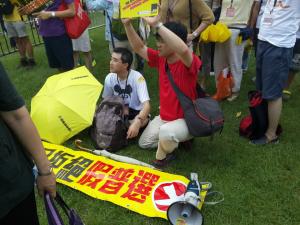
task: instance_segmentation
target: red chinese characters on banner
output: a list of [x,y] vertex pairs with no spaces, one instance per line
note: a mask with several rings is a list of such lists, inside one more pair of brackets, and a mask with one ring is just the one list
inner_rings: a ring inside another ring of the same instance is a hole
[[119,168],[112,171],[112,173],[107,177],[109,178],[102,187],[100,187],[99,191],[108,194],[117,194],[126,182],[128,182],[128,180],[130,177],[134,172],[134,170],[133,169],[129,169]]
[[88,169],[86,173],[78,182],[79,184],[87,186],[93,189],[96,189],[100,192],[107,194],[118,194],[122,188],[127,182],[127,189],[125,193],[121,193],[121,197],[140,203],[145,203],[146,199],[150,195],[153,188],[156,184],[160,177],[152,173],[139,170],[137,175],[132,178],[135,172],[135,169],[116,168],[112,165],[99,161],[97,161]]
[[107,173],[112,170],[114,166],[104,163],[100,161],[98,161],[90,167],[87,172],[77,183],[91,187],[93,189],[95,189],[99,182],[101,182],[104,178],[106,173]]
[[141,170],[138,172],[138,176],[135,176],[133,182],[128,185],[128,189],[126,193],[125,193],[120,197],[124,198],[128,198],[130,200],[140,203],[144,203],[147,197],[150,195],[153,188],[157,182],[159,180],[160,176]]

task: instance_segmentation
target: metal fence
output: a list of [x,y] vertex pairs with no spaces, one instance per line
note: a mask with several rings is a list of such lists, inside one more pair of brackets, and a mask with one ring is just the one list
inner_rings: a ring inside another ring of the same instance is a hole
[[[32,17],[28,17],[26,21],[26,23],[28,34],[33,46],[37,46],[43,44],[43,40],[39,34],[38,31],[38,23],[37,19]],[[0,57],[3,56],[13,53],[19,50],[15,47],[11,45],[11,41],[8,37],[6,32],[3,28],[3,26],[1,26],[0,33]],[[101,27],[101,26],[105,26],[103,11],[89,11],[89,16],[91,20],[91,25],[89,26],[89,30]]]

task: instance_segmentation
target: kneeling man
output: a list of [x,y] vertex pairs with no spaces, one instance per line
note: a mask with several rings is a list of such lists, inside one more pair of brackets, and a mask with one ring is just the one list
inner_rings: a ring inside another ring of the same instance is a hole
[[143,76],[137,71],[130,69],[133,59],[133,55],[128,49],[124,48],[115,48],[112,54],[110,64],[110,73],[105,77],[104,91],[102,97],[104,98],[110,96],[119,96],[123,98],[125,106],[125,113],[129,120],[130,124],[127,134],[127,139],[133,138],[137,136],[141,128],[147,125],[148,121],[148,116],[150,112],[150,105],[149,100],[150,100],[147,88],[146,82]]

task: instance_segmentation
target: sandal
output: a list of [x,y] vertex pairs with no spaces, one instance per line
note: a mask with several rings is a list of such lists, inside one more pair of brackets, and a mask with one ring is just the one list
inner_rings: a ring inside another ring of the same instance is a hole
[[278,144],[279,142],[279,138],[278,136],[271,140],[270,141],[266,135],[264,135],[264,136],[258,139],[254,139],[250,141],[250,144],[259,145],[274,144]]
[[282,96],[283,100],[287,101],[288,100],[290,99],[292,93],[290,92],[292,91],[287,90],[283,90],[283,92]]
[[227,98],[227,101],[231,102],[237,99],[239,95],[239,92],[233,92],[230,97]]

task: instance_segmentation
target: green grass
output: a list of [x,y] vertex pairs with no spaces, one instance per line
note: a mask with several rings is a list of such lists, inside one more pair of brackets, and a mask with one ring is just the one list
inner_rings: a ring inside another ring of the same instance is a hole
[[[197,172],[201,181],[211,181],[214,189],[223,192],[225,201],[215,206],[204,206],[203,213],[206,225],[300,225],[300,153],[299,149],[300,143],[299,137],[300,113],[300,80],[298,76],[291,88],[293,94],[290,100],[284,104],[281,120],[283,131],[279,144],[262,147],[250,146],[247,140],[239,137],[238,130],[240,118],[236,118],[236,112],[242,112],[242,116],[248,114],[247,92],[255,88],[251,80],[255,73],[253,56],[249,71],[244,75],[241,94],[237,100],[231,103],[225,101],[221,103],[226,120],[222,135],[215,135],[212,141],[208,138],[196,138],[191,152],[176,151],[177,159],[165,170],[171,173],[189,176],[190,172]],[[116,225],[136,225],[145,224],[158,225],[169,224],[165,220],[158,218],[148,218],[108,202],[94,199],[80,192],[58,184],[58,189],[63,195],[67,202],[78,211],[87,225],[97,225],[101,224]],[[16,69],[18,62],[18,55],[14,54],[0,58],[5,66],[18,90],[24,97],[29,109],[31,99],[38,91],[49,76],[55,74],[57,70],[49,69],[43,46],[35,47],[35,53],[38,65],[34,70]],[[91,30],[93,54],[97,61],[97,65],[94,69],[94,74],[99,81],[103,83],[105,75],[109,72],[109,60],[108,47],[103,34],[104,28]],[[156,70],[150,69],[146,66],[145,75],[150,93],[153,115],[158,114],[158,83]],[[120,151],[119,154],[131,156],[149,163],[155,156],[155,151],[142,151],[135,145],[131,145],[125,149]],[[79,137],[91,146],[87,131],[85,131],[63,144],[74,149],[73,140]],[[47,225],[41,199],[38,199],[40,216],[42,225]],[[211,79],[209,92],[214,93],[213,76]],[[154,46],[153,40],[149,42]]]

